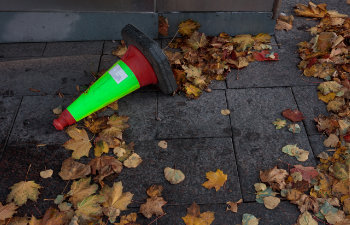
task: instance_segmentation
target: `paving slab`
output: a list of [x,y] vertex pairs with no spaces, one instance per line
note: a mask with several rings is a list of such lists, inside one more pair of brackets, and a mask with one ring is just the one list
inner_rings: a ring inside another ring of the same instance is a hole
[[[69,189],[64,192],[64,188],[68,182],[63,180],[57,175],[60,170],[62,161],[69,157],[70,153],[61,146],[48,145],[43,147],[15,146],[11,146],[7,147],[0,161],[0,202],[6,202],[6,197],[10,192],[9,188],[14,184],[25,180],[30,181],[34,181],[41,186],[40,193],[38,200],[36,203],[30,200],[23,206],[18,209],[18,215],[24,216],[25,215],[34,215],[37,217],[42,216],[49,207],[54,204],[52,200],[43,200],[46,199],[55,199],[58,194],[66,193]],[[40,172],[47,169],[52,169],[54,172],[52,177],[47,179],[40,178]]]
[[61,145],[66,142],[69,138],[64,131],[57,131],[52,124],[53,120],[57,117],[51,110],[61,105],[65,109],[73,100],[72,96],[67,96],[63,98],[56,96],[47,96],[24,96],[22,101],[21,106],[17,115],[12,132],[10,136],[8,145],[15,146],[34,146],[38,144],[57,145]]
[[305,123],[306,130],[308,135],[310,135],[319,134],[319,133],[316,127],[316,124],[313,119],[319,115],[328,115],[328,113],[326,109],[326,104],[320,100],[318,98],[317,93],[317,89],[316,87],[312,87],[308,86],[310,87],[293,87],[292,90],[299,109],[303,114],[306,118],[302,121]]
[[[33,59],[8,61],[0,62],[0,74],[3,74],[0,78],[0,94],[3,95],[10,92],[13,95],[32,95],[55,94],[58,90],[65,94],[77,94],[76,85],[88,84],[94,79],[90,72],[97,72],[100,56],[85,55],[83,56],[70,56],[54,57]],[[39,92],[34,92],[29,89],[31,88],[41,91]]]
[[0,58],[5,58],[24,57],[35,57],[42,56],[46,44],[47,43],[44,42],[40,43],[8,43],[0,44]]
[[159,120],[157,124],[157,138],[163,139],[182,138],[211,137],[230,137],[231,133],[229,117],[221,114],[221,109],[227,109],[225,91],[221,90],[214,90],[210,93],[203,93],[201,97],[196,100],[192,100],[180,95],[176,95],[172,97],[163,95],[159,95],[158,102],[158,114]]
[[8,97],[0,96],[0,158],[1,160],[2,151],[4,147],[5,143],[10,131],[12,124],[17,112],[17,110],[21,102],[21,97]]
[[126,96],[118,101],[119,108],[118,113],[120,115],[125,115],[129,117],[129,122],[130,128],[127,129],[123,134],[124,139],[130,141],[138,140],[138,141],[155,139],[156,134],[156,130],[157,102],[157,92],[136,92]]
[[81,55],[100,55],[102,54],[103,46],[103,41],[82,41],[80,42],[48,42],[46,48],[45,48],[43,56],[62,56]]
[[[167,149],[163,149],[158,146],[158,141],[136,141],[135,146],[135,152],[141,156],[143,161],[138,167],[129,169],[125,168],[115,181],[122,181],[123,185],[125,191],[131,191],[134,195],[134,206],[139,205],[147,198],[146,189],[153,184],[161,184],[164,188],[162,196],[167,200],[169,204],[190,204],[194,201],[198,203],[226,203],[228,199],[233,199],[237,200],[241,198],[241,194],[234,151],[231,138],[201,138],[199,139],[176,139],[167,141],[168,146]],[[206,172],[215,171],[220,168],[228,177],[226,184],[221,189],[216,192],[215,189],[206,190],[202,185],[206,180]],[[164,167],[176,168],[182,171],[186,177],[184,181],[176,185],[173,185],[167,182],[164,177]]]
[[[270,210],[265,208],[263,204],[255,203],[243,203],[239,205],[237,214],[226,210],[227,204],[209,204],[199,205],[201,213],[208,211],[214,212],[215,219],[211,225],[229,225],[242,224],[242,217],[244,213],[254,214],[259,220],[259,225],[293,225],[295,224],[300,213],[295,205],[293,205],[287,202],[281,202],[274,210]],[[181,217],[185,217],[187,213],[187,209],[190,205],[173,206],[169,205],[165,205],[163,208],[166,214],[157,220],[156,224],[161,225],[168,225],[172,224],[181,225],[186,225]],[[139,214],[138,214],[137,222],[141,224],[149,224],[157,218],[154,215],[151,219],[147,219]],[[131,212],[138,212],[138,209],[133,208],[121,213],[122,215],[127,214]]]
[[328,136],[324,135],[318,134],[320,135],[313,135],[309,136],[310,143],[313,150],[313,152],[316,157],[321,153],[326,151],[330,156],[334,154],[331,152],[327,152],[327,150],[331,149],[333,148],[329,148],[325,147],[323,143],[324,141],[327,137]]
[[[315,165],[315,160],[311,150],[305,129],[301,122],[297,123],[301,126],[301,134],[294,134],[288,131],[286,127],[277,131],[272,123],[278,118],[283,118],[281,112],[286,109],[296,109],[297,107],[290,88],[257,88],[253,89],[241,89],[227,90],[227,97],[229,108],[232,111],[230,115],[233,133],[233,140],[236,153],[239,174],[241,178],[241,182],[243,197],[245,201],[255,201],[254,183],[259,182],[259,171],[272,168],[276,165],[283,168],[288,168],[288,164]],[[297,144],[297,146],[310,152],[309,158],[305,163],[298,162],[295,158],[283,153],[280,149],[287,144]]]

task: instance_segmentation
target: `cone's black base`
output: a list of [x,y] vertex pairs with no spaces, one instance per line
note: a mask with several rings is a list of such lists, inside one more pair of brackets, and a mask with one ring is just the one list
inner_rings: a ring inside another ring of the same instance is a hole
[[122,36],[127,45],[133,45],[137,47],[147,59],[152,66],[154,71],[157,76],[158,81],[158,85],[161,91],[166,94],[171,94],[177,89],[177,85],[169,63],[167,58],[157,43],[139,30],[134,26],[128,23],[122,30]]

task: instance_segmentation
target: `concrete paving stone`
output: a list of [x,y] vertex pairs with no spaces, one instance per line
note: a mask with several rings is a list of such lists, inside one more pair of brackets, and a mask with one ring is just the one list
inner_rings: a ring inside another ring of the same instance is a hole
[[81,55],[100,55],[102,54],[103,46],[103,41],[81,41],[79,42],[48,42],[46,48],[45,48],[43,56],[62,56]]
[[6,43],[0,44],[0,58],[4,58],[23,57],[35,57],[42,56],[46,44],[47,43],[44,42],[40,43]]
[[[320,135],[313,135],[309,136],[310,143],[314,153],[317,159],[317,155],[330,149],[332,149],[333,148],[329,148],[325,147],[323,143],[324,141],[327,137],[328,136],[324,135],[318,134]],[[333,153],[331,152],[326,152],[330,155],[333,155]]]
[[[241,182],[243,197],[244,201],[255,201],[255,196],[254,183],[259,182],[259,171],[272,168],[276,165],[281,168],[287,169],[289,164],[315,165],[315,160],[303,125],[300,121],[301,133],[295,134],[288,131],[287,127],[277,131],[272,123],[278,118],[283,119],[281,112],[286,109],[296,109],[297,107],[290,88],[256,88],[254,89],[241,89],[227,90],[227,97],[229,108],[232,111],[230,115],[233,133],[233,140],[236,153],[239,174],[241,178]],[[297,146],[310,152],[309,159],[305,162],[298,162],[295,158],[286,154],[281,151],[282,147],[288,144],[297,144]]]
[[[295,224],[300,213],[295,205],[291,204],[287,202],[282,202],[273,210],[266,209],[263,204],[255,203],[243,203],[239,205],[237,214],[226,210],[227,204],[209,204],[199,205],[201,213],[208,211],[214,212],[215,219],[211,225],[229,225],[242,224],[242,218],[244,213],[254,214],[259,220],[259,225],[291,225]],[[181,225],[186,225],[181,217],[185,217],[187,213],[187,209],[191,205],[181,205],[175,206],[169,205],[165,205],[163,208],[166,215],[165,215],[158,219],[156,224],[161,225],[168,225],[172,224]],[[150,219],[146,219],[142,214],[138,214],[137,222],[141,224],[149,224],[157,218],[154,216]],[[132,208],[127,211],[120,213],[123,215],[128,214],[132,212],[138,212],[138,208]],[[236,201],[237,199],[233,199]]]
[[[12,95],[32,95],[55,94],[58,90],[65,94],[77,94],[76,85],[89,84],[93,79],[92,72],[97,72],[100,56],[86,55],[84,56],[68,56],[44,58],[21,60],[17,60],[4,62],[0,62],[0,75],[1,73],[0,82],[1,95],[9,93]],[[39,92],[34,92],[29,90],[31,88],[41,91]]]
[[0,96],[0,159],[1,157],[2,151],[4,147],[5,143],[6,140],[8,136],[14,119],[16,115],[17,110],[21,101],[21,97],[8,97]]
[[304,86],[306,87],[293,87],[293,92],[299,109],[303,114],[305,116],[304,123],[306,127],[307,134],[310,135],[319,134],[319,133],[316,127],[316,123],[314,122],[314,118],[321,114],[324,115],[328,115],[328,113],[326,109],[326,104],[320,100],[318,99],[317,92],[317,88],[315,87],[308,87]]
[[163,139],[180,138],[212,137],[226,137],[231,136],[231,133],[229,117],[221,114],[221,109],[227,109],[225,91],[221,90],[214,90],[210,93],[203,93],[199,99],[193,100],[187,99],[186,97],[178,95],[172,97],[163,95],[159,95],[158,102],[158,116],[160,120],[157,124],[157,138]]
[[129,116],[129,123],[130,127],[123,133],[124,140],[133,141],[149,140],[154,139],[156,135],[156,126],[157,104],[157,92],[136,92],[126,96],[118,101],[119,108],[118,113],[120,115],[124,115]]
[[[198,139],[176,139],[167,141],[168,146],[167,149],[163,149],[158,146],[158,141],[136,141],[135,146],[135,152],[140,155],[143,161],[137,168],[125,168],[119,176],[113,182],[121,180],[125,191],[129,191],[134,194],[134,201],[133,206],[140,205],[147,197],[146,192],[147,188],[154,184],[161,184],[164,188],[162,196],[170,204],[190,204],[194,201],[198,203],[226,203],[229,199],[233,199],[237,200],[241,198],[241,194],[234,151],[231,138],[202,138]],[[226,184],[217,193],[214,188],[209,190],[201,186],[206,180],[206,172],[215,171],[218,169],[222,170],[228,177]],[[186,177],[183,182],[175,185],[168,183],[164,177],[164,167],[176,168],[182,171]]]
[[[68,192],[71,186],[68,186],[66,190],[65,187],[68,182],[61,179],[58,174],[60,170],[62,161],[70,156],[70,153],[61,146],[50,145],[42,147],[16,146],[11,146],[7,147],[0,161],[0,202],[6,203],[6,197],[10,192],[10,187],[16,183],[26,180],[29,181],[34,181],[41,186],[40,193],[37,203],[30,200],[23,206],[18,209],[18,215],[22,216],[27,215],[34,215],[37,217],[41,217],[48,208],[54,205],[53,200],[43,200],[46,199],[55,199],[57,195]],[[54,172],[52,177],[47,179],[40,178],[40,172],[47,169],[52,169]]]
[[60,105],[65,109],[73,100],[73,96],[66,96],[63,98],[56,96],[49,95],[47,96],[24,96],[10,136],[8,145],[15,146],[34,146],[38,144],[57,145],[61,145],[65,143],[69,138],[64,131],[57,131],[52,124],[53,120],[57,117],[52,111],[52,110]]

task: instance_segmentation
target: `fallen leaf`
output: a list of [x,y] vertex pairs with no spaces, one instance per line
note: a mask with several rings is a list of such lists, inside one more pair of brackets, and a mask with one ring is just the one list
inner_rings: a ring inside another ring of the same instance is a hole
[[254,185],[255,191],[260,192],[261,191],[265,191],[267,188],[266,184],[262,183],[255,183]]
[[340,84],[339,84],[335,81],[326,81],[328,82],[324,82],[320,84],[317,88],[323,95],[326,95],[333,92],[334,93],[338,92],[339,91],[340,91],[343,86]]
[[334,134],[330,134],[328,138],[325,140],[324,140],[323,144],[327,147],[336,147],[339,141],[339,140],[338,136]]
[[167,142],[163,140],[158,142],[158,146],[163,149],[166,149],[167,147]]
[[4,205],[3,206],[1,202],[0,203],[0,221],[5,220],[12,217],[16,212],[16,210],[18,207],[13,203],[12,202],[8,204]]
[[47,169],[49,170],[42,171],[40,172],[40,176],[45,179],[51,177],[53,174],[53,170],[51,169]]
[[27,201],[29,199],[33,201],[37,201],[39,193],[39,188],[40,190],[41,186],[33,181],[22,181],[17,183],[10,187],[11,191],[9,195],[7,197],[7,202],[11,202],[13,200],[16,204],[16,205],[20,206],[24,205]]
[[291,156],[297,157],[296,158],[297,160],[303,162],[307,160],[309,155],[309,152],[305,150],[299,148],[295,145],[287,145],[282,148],[282,152],[283,152]]
[[65,212],[70,210],[72,206],[72,205],[71,203],[63,202],[59,204],[58,203],[58,207],[61,212]]
[[166,179],[167,180],[172,184],[178,184],[182,182],[185,178],[185,176],[182,171],[177,169],[173,169],[169,167],[166,167],[164,170],[164,175]]
[[344,98],[341,97],[337,97],[333,100],[329,101],[329,103],[327,105],[327,111],[331,111],[336,113],[340,112],[345,104],[345,102]]
[[71,213],[61,212],[54,208],[50,207],[45,213],[41,221],[41,224],[50,225],[67,224],[71,219],[72,216],[73,218],[73,213]]
[[311,180],[317,177],[319,173],[318,172],[314,167],[305,167],[301,165],[294,165],[294,169],[293,167],[290,171],[290,173],[300,172],[302,176],[303,180],[307,181],[307,182],[311,183]]
[[312,215],[307,211],[306,211],[299,215],[297,222],[297,225],[318,225],[318,222],[317,221],[313,219]]
[[336,97],[336,93],[332,92],[327,94],[328,95],[324,95],[320,92],[318,92],[318,98],[322,101],[326,103],[327,103],[332,100]]
[[243,201],[243,199],[241,199],[236,202],[232,202],[230,201],[226,203],[228,206],[226,209],[226,211],[231,211],[235,213],[239,212],[238,211],[238,205],[242,203]]
[[120,146],[113,149],[113,152],[116,156],[117,154],[118,159],[120,162],[124,162],[126,160],[133,154],[134,150],[134,144],[135,143],[131,142],[128,144],[125,143],[127,142],[122,142]]
[[305,119],[302,113],[298,110],[295,110],[287,109],[283,111],[282,114],[284,117],[292,121],[293,122],[298,122],[303,120],[304,119]]
[[122,58],[127,51],[127,47],[124,41],[121,41],[121,44],[119,45],[118,46],[115,50],[112,51],[112,55],[116,56],[120,58]]
[[200,208],[195,202],[188,208],[187,209],[187,215],[184,217],[182,217],[183,220],[186,225],[210,225],[214,220],[215,219],[214,212],[209,211],[201,213],[200,212]]
[[256,202],[261,203],[265,202],[263,200],[263,199],[270,196],[276,196],[277,194],[277,192],[274,192],[271,187],[267,187],[266,189],[262,191],[258,191],[256,194]]
[[99,141],[97,141],[94,149],[94,153],[96,157],[100,157],[103,153],[107,153],[109,152],[109,148],[107,143],[105,141],[101,140]]
[[286,120],[277,119],[272,123],[275,125],[276,129],[280,129],[286,126],[287,123]]
[[52,110],[55,115],[60,115],[62,112],[62,107],[60,104],[59,106],[55,108]]
[[287,31],[292,29],[293,27],[293,23],[294,19],[293,15],[287,16],[286,14],[282,13],[281,13],[277,19],[275,29],[278,30],[285,30]]
[[167,203],[163,198],[164,197],[154,197],[150,198],[147,198],[147,199],[146,203],[142,204],[141,204],[139,213],[143,214],[148,219],[152,217],[152,215],[160,216],[164,214],[162,207],[163,206]]
[[339,124],[337,120],[333,118],[331,118],[324,116],[320,115],[314,119],[317,124],[316,127],[317,127],[319,132],[325,132],[328,134],[330,134],[334,132],[339,126]]
[[72,183],[70,191],[66,194],[71,197],[69,198],[70,202],[72,202],[74,206],[77,206],[77,204],[87,197],[95,193],[98,189],[98,185],[96,184],[90,184],[91,180],[91,177],[87,177],[89,178],[83,178],[77,181],[75,181]]
[[77,216],[81,216],[83,219],[90,220],[94,218],[96,218],[102,215],[102,207],[99,205],[104,202],[104,198],[102,196],[98,195],[92,195],[85,198],[85,199],[78,203],[76,208],[77,208],[75,212]]
[[230,114],[230,110],[228,109],[222,109],[221,112],[222,115],[226,116]]
[[120,221],[119,223],[115,223],[115,225],[138,225],[140,224],[136,223],[137,217],[137,213],[129,213],[131,214],[121,216]]
[[272,196],[268,196],[268,197],[263,198],[263,200],[265,207],[269,209],[273,209],[277,207],[280,202],[280,199],[277,197]]
[[38,219],[37,219],[33,216],[32,216],[29,222],[29,225],[41,225],[41,223],[42,221]]
[[279,59],[278,53],[271,52],[268,50],[264,50],[260,52],[253,52],[253,56],[256,61],[278,61]]
[[154,185],[156,184],[152,185],[147,189],[147,192],[146,192],[149,197],[160,197],[161,195],[162,190],[163,192],[163,186],[159,185]]
[[73,159],[79,159],[84,156],[88,156],[90,149],[92,146],[89,139],[87,132],[83,129],[79,129],[74,126],[70,127],[66,130],[67,134],[73,139],[68,140],[63,146],[67,149],[73,151],[72,156]]
[[25,217],[14,217],[10,219],[6,225],[27,225],[28,223],[28,219],[25,215]]
[[168,36],[168,29],[169,27],[168,20],[167,18],[162,16],[158,16],[158,33],[163,36]]
[[326,219],[328,223],[332,224],[336,224],[338,222],[342,222],[340,221],[344,220],[345,216],[344,212],[334,207],[327,202],[325,202],[320,209],[320,211],[324,216]]
[[95,116],[89,116],[84,119],[84,124],[91,132],[95,134],[100,132],[108,127],[107,122],[108,122],[108,118],[107,117],[103,117],[95,118]]
[[129,119],[129,117],[125,116],[118,116],[114,115],[109,118],[109,119],[107,123],[110,127],[104,129],[99,133],[98,140],[102,140],[106,142],[108,144],[109,148],[114,148],[120,146],[122,138],[122,132],[130,126],[127,123]]
[[91,172],[91,167],[88,165],[83,164],[76,161],[72,158],[67,158],[67,159],[63,161],[61,169],[62,170],[58,173],[60,177],[64,180],[72,180],[84,177],[90,174]]
[[189,83],[185,83],[184,86],[186,95],[188,96],[186,97],[193,98],[197,98],[201,95],[202,91],[202,90],[193,85]]
[[254,215],[246,213],[244,213],[242,217],[242,225],[258,225],[259,223],[259,219],[257,219]]
[[261,33],[257,34],[257,35],[253,37],[254,41],[259,42],[266,43],[270,43],[271,41],[271,35],[270,35],[266,33]]
[[188,19],[188,20],[181,22],[178,27],[178,31],[181,35],[185,36],[189,36],[194,32],[199,29],[200,25],[200,24],[196,22],[191,19]]
[[141,157],[138,154],[134,153],[130,155],[123,163],[124,166],[128,168],[136,168],[142,161]]
[[315,5],[315,4],[311,2],[310,1],[308,5],[301,4],[297,4],[295,9],[294,10],[295,14],[299,16],[317,18],[321,18],[325,16],[327,12],[326,8],[326,4],[321,4]]
[[300,133],[301,131],[301,129],[299,125],[297,124],[290,124],[288,127],[288,131],[292,132],[293,133]]
[[238,45],[237,50],[238,51],[245,51],[249,48],[253,46],[254,42],[255,42],[251,35],[247,34],[242,34],[244,35],[238,35],[233,38],[232,37],[232,42]]
[[219,169],[218,168],[216,172],[210,171],[206,173],[206,178],[209,180],[205,182],[201,185],[208,189],[215,188],[217,192],[222,186],[223,186],[227,179],[227,175],[223,173],[224,172]]
[[111,103],[107,106],[110,108],[116,111],[119,109],[118,101],[115,101]]
[[200,48],[202,48],[208,45],[208,41],[204,33],[200,33],[196,31],[190,36],[190,38],[186,40],[187,45],[191,47],[191,48],[196,50]]
[[122,170],[123,166],[121,162],[117,159],[113,157],[105,155],[104,156],[98,157],[91,160],[89,164],[91,166],[92,174],[96,175],[98,170],[99,175],[94,178],[94,179],[99,181],[100,182],[106,177],[114,173],[119,174]]
[[288,173],[286,170],[282,169],[278,169],[276,165],[274,168],[268,170],[262,171],[260,171],[260,178],[262,182],[267,183],[274,189],[279,190],[284,189],[286,185],[285,180],[285,179],[288,175]]

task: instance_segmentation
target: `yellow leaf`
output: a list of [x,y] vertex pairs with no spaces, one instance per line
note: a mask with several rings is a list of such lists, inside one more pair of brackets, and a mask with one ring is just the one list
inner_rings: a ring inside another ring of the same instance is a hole
[[320,92],[318,92],[318,98],[322,101],[326,103],[327,103],[332,100],[336,97],[336,93],[332,92],[333,93],[329,93],[326,95],[324,95]]
[[74,127],[70,127],[66,130],[67,134],[73,139],[68,140],[63,146],[67,149],[73,151],[72,156],[72,158],[76,159],[80,159],[83,156],[88,156],[90,148],[92,147],[87,132],[83,129],[80,130],[73,126]]
[[238,45],[237,49],[235,50],[240,51],[246,51],[247,49],[248,48],[253,46],[254,42],[254,40],[251,35],[247,34],[242,34],[244,35],[238,35],[233,38],[232,37],[232,42],[233,42]]
[[31,200],[36,202],[39,194],[39,189],[42,187],[38,184],[37,184],[33,181],[22,181],[18,183],[17,183],[10,187],[11,191],[9,195],[7,197],[7,202],[11,202],[13,199],[16,204],[16,205],[20,206],[26,203],[29,198]]
[[230,114],[230,110],[228,109],[222,109],[221,112],[222,115],[226,116]]
[[128,159],[123,162],[123,165],[128,168],[136,168],[142,161],[141,157],[138,154],[134,153],[128,158]]
[[271,41],[271,36],[268,34],[264,33],[260,33],[253,38],[256,42],[270,43]]
[[178,27],[179,29],[179,33],[184,36],[189,36],[195,31],[199,29],[200,25],[199,23],[192,20],[193,19],[188,19],[188,20],[181,22]]
[[186,225],[210,225],[214,220],[215,219],[214,212],[209,211],[202,213],[200,213],[200,209],[198,205],[195,203],[193,203],[187,210],[187,214],[184,218],[183,216],[182,218]]
[[169,167],[166,167],[164,170],[164,175],[167,180],[172,184],[178,184],[182,182],[185,178],[185,176],[182,171],[177,169],[173,169]]
[[215,188],[217,192],[222,186],[223,186],[227,179],[227,175],[223,173],[224,172],[219,169],[218,168],[216,172],[211,171],[206,173],[206,178],[207,176],[208,181],[205,182],[201,185],[208,189]]
[[337,92],[341,90],[342,86],[343,85],[339,84],[335,81],[327,81],[329,82],[324,82],[319,85],[317,89],[321,91],[320,92],[324,95],[326,95],[332,92],[336,93]]
[[96,157],[100,157],[102,154],[103,153],[107,153],[109,152],[109,148],[106,142],[102,140],[97,142],[96,143],[96,147],[95,145],[94,153]]
[[98,217],[102,215],[102,208],[100,205],[100,203],[104,202],[104,200],[103,196],[97,195],[92,195],[87,197],[77,204],[77,209],[75,212],[77,216],[81,216],[83,218],[87,220],[92,220],[90,219],[94,218]]
[[41,225],[41,220],[37,219],[33,216],[32,215],[30,222],[29,220],[29,225]]
[[74,181],[72,185],[71,184],[71,189],[68,193],[68,194],[70,197],[71,195],[70,200],[76,207],[77,204],[88,196],[92,195],[93,194],[97,191],[99,185],[95,184],[90,185],[91,179],[91,177],[87,177],[89,178],[83,178],[77,181]]
[[140,225],[136,223],[137,217],[137,213],[130,213],[129,215],[125,215],[121,216],[120,221],[119,223],[115,223],[115,225],[126,225],[130,224],[135,225]]
[[202,92],[200,89],[193,85],[189,83],[185,83],[184,87],[185,89],[186,95],[191,98],[196,98],[200,96]]
[[3,220],[8,219],[6,218],[10,218],[16,213],[16,209],[19,208],[13,203],[12,202],[6,205],[2,205],[1,201],[0,203],[0,221]]
[[103,204],[104,207],[112,207],[120,210],[121,211],[126,210],[128,205],[130,204],[133,196],[133,194],[129,192],[123,193],[123,189],[122,182],[117,182],[113,184],[113,187],[109,187],[108,185],[105,185],[101,191],[101,193],[104,197],[106,201]]
[[311,2],[310,1],[308,5],[301,4],[297,4],[296,7],[297,8],[293,11],[297,14],[295,15],[306,17],[319,18],[323,18],[327,12],[326,8],[326,4],[322,3],[324,4],[315,5],[315,4]]

